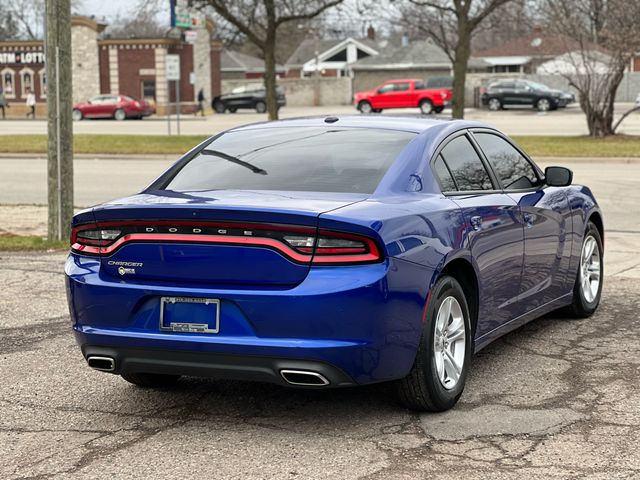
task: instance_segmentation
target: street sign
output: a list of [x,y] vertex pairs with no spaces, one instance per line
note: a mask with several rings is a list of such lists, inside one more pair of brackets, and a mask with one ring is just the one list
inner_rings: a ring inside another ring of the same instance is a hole
[[167,54],[166,57],[166,63],[165,61],[166,69],[166,79],[170,81],[175,81],[180,80],[180,56],[177,54]]
[[193,44],[196,42],[198,33],[194,30],[188,30],[184,32],[184,38],[185,42],[189,44]]

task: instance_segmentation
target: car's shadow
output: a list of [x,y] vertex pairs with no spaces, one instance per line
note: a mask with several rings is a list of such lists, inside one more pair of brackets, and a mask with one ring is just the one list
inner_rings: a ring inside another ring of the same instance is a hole
[[[369,417],[406,415],[413,413],[401,405],[395,393],[394,384],[390,382],[358,387],[330,389],[297,389],[262,383],[186,377],[181,379],[175,387],[157,390],[135,387],[124,382],[118,383],[120,393],[119,400],[127,410],[151,412],[155,415],[177,416],[187,421],[228,416],[234,418],[256,417],[285,419],[288,423],[313,419],[313,423],[322,426],[322,417],[334,421],[338,418],[350,422]],[[544,317],[502,337],[475,356],[467,385],[469,392],[465,392],[456,408],[461,409],[473,408],[483,398],[490,399],[513,390],[526,395],[527,389],[536,394],[536,383],[527,379],[531,366],[521,358],[525,339],[530,347],[530,337],[543,338],[548,337],[567,320],[560,318],[556,314]],[[502,371],[507,364],[512,378],[519,378],[520,385],[506,385],[498,378],[483,378],[489,374]],[[482,387],[482,395],[473,392],[474,387]],[[487,385],[496,385],[496,391],[487,390]]]

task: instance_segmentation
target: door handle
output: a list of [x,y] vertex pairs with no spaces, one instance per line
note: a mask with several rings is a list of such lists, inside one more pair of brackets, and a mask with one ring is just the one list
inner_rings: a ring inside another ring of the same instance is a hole
[[470,222],[473,229],[477,231],[481,229],[482,221],[482,217],[480,216],[473,216],[470,218]]
[[534,218],[533,215],[532,215],[528,213],[523,213],[523,217],[524,223],[527,228],[529,228],[533,227]]

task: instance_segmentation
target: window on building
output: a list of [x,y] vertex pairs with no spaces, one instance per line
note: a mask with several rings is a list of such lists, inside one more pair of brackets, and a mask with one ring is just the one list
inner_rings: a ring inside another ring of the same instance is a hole
[[26,98],[29,91],[35,94],[34,83],[34,73],[32,70],[24,68],[20,73],[21,79],[21,94],[22,98]]
[[155,80],[141,80],[141,97],[143,100],[155,102],[156,98],[156,84]]
[[331,62],[343,62],[347,61],[347,52],[346,48],[338,52],[329,58],[324,61]]
[[4,69],[1,73],[2,82],[2,86],[6,97],[9,98],[15,98],[15,91],[14,87],[15,83],[15,72],[11,69]]

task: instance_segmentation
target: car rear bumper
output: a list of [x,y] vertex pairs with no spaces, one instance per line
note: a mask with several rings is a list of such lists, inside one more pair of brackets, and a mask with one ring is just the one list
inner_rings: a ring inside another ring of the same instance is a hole
[[[285,386],[331,388],[357,385],[347,374],[332,365],[322,362],[262,356],[243,356],[205,352],[176,351],[150,348],[110,347],[82,344],[82,353],[86,359],[113,359],[113,370],[102,370],[116,374],[142,372],[148,373],[223,378],[239,380],[268,382]],[[308,379],[288,375],[288,371],[304,375],[308,375]],[[84,340],[82,336],[76,333],[79,343]]]
[[[143,366],[146,371],[260,380],[285,383],[277,371],[282,362],[311,362],[342,374],[328,373],[331,384],[363,384],[401,378],[407,374],[414,361],[422,329],[422,313],[427,292],[406,285],[428,284],[424,267],[393,258],[379,264],[338,267],[313,267],[300,285],[289,287],[211,288],[207,285],[192,285],[126,281],[101,272],[99,263],[94,258],[70,255],[65,266],[68,300],[76,338],[85,356],[96,355],[106,349],[115,357],[116,370]],[[162,296],[213,298],[220,300],[219,334],[184,333],[161,331],[159,323]]]

